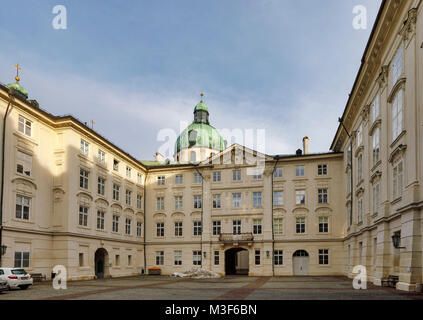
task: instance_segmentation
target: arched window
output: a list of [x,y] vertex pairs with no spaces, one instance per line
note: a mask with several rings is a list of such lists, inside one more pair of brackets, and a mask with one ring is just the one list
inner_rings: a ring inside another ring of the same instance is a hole
[[306,252],[308,251],[302,250],[297,250],[294,254],[293,256],[296,257],[307,257],[310,255]]

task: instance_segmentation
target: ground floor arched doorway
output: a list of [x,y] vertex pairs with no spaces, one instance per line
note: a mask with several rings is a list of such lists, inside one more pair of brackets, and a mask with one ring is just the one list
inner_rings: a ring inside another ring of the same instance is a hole
[[293,275],[296,276],[307,276],[309,273],[309,255],[307,251],[303,250],[297,250],[293,255]]
[[248,275],[249,271],[249,253],[247,249],[239,248],[233,248],[225,251],[225,275]]
[[108,275],[108,255],[107,251],[103,248],[99,248],[95,253],[95,260],[94,258],[95,264],[95,274],[97,279],[102,279],[106,276]]

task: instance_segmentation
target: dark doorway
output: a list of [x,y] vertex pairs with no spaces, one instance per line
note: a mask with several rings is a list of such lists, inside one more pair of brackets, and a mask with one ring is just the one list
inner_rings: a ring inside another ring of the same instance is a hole
[[97,279],[103,279],[105,276],[108,270],[108,264],[107,266],[108,260],[108,255],[107,251],[103,248],[99,248],[95,253],[95,274]]
[[248,250],[241,248],[233,248],[225,251],[225,275],[248,275],[249,271],[249,265]]

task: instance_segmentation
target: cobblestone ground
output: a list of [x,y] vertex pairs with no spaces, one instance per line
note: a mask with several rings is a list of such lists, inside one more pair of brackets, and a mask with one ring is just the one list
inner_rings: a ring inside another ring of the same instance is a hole
[[138,277],[109,279],[85,281],[68,282],[66,290],[56,290],[52,288],[51,282],[38,283],[26,290],[13,290],[0,293],[0,300],[128,300],[251,300],[301,300],[305,299],[318,300],[348,299],[363,300],[408,300],[423,299],[423,294],[413,294],[401,292],[391,288],[377,287],[369,284],[367,290],[354,290],[350,279],[342,277],[247,277],[235,276],[218,279],[197,280],[187,279],[181,279],[163,276],[140,276]]

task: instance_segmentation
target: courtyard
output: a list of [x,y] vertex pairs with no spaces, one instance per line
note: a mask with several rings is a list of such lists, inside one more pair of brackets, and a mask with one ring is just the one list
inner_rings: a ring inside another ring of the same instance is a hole
[[354,290],[352,286],[352,280],[345,277],[260,277],[230,276],[218,279],[184,279],[165,276],[140,276],[134,277],[68,282],[66,290],[57,290],[53,289],[51,282],[36,283],[27,290],[13,290],[0,293],[0,300],[339,300],[423,300],[423,294],[401,292],[391,288],[379,287],[369,284],[367,290]]

